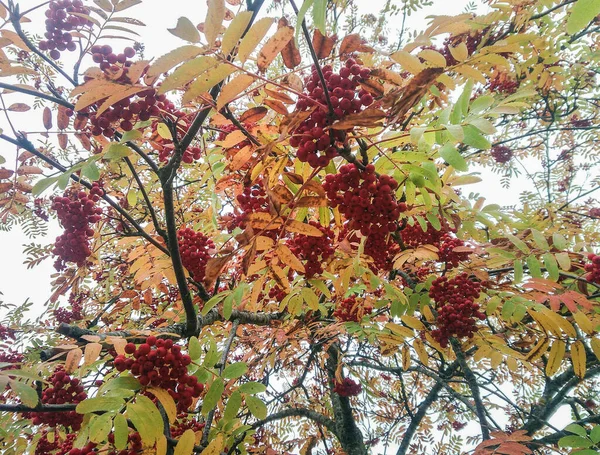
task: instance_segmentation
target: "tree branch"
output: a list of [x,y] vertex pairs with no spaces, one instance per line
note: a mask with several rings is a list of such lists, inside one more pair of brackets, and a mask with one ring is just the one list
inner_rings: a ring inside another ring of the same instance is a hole
[[35,90],[31,90],[26,88],[0,82],[0,87],[5,89],[30,95],[61,105],[68,108],[73,109],[74,105],[69,102],[59,98],[39,92]]

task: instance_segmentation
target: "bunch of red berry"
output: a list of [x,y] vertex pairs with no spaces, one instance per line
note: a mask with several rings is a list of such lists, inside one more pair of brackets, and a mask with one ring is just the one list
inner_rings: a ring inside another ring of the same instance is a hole
[[309,224],[317,228],[323,233],[322,237],[309,236],[300,234],[287,241],[287,244],[292,252],[301,259],[305,261],[305,274],[306,278],[310,278],[323,272],[323,264],[335,252],[332,243],[334,237],[334,233],[330,228],[323,226],[319,223],[311,220]]
[[0,340],[6,340],[10,339],[15,340],[15,330],[7,326],[1,325],[0,326]]
[[[152,122],[152,131],[151,142],[153,147],[158,153],[159,161],[163,162],[167,162],[175,149],[175,145],[173,140],[161,136],[158,131],[159,120],[158,119]],[[194,118],[193,114],[186,114],[180,111],[169,112],[177,123],[177,130],[180,131],[182,136],[188,131]],[[183,163],[191,164],[196,160],[200,159],[202,150],[197,146],[189,146],[183,154],[182,159]]]
[[[112,450],[107,453],[107,455],[136,455],[142,453],[143,449],[142,438],[138,431],[133,432],[133,431],[128,434],[127,448],[118,451],[116,450]],[[110,443],[114,443],[114,433],[110,433],[108,436],[108,440]]]
[[54,315],[57,322],[62,323],[69,323],[83,319],[83,301],[89,297],[89,292],[85,292],[77,293],[72,292],[69,297],[69,302],[71,305],[71,311],[64,308],[59,308],[54,311]]
[[[309,96],[298,99],[297,110],[302,111],[318,106],[299,126],[290,140],[290,146],[298,148],[297,156],[300,161],[307,162],[313,167],[325,167],[337,153],[336,145],[343,145],[346,135],[343,130],[326,130],[333,122],[347,115],[357,113],[373,103],[373,96],[363,89],[357,90],[360,83],[370,77],[370,70],[361,66],[353,59],[348,59],[338,73],[334,73],[330,65],[324,66],[322,70],[327,88],[322,86],[317,69],[313,66],[311,75],[305,80],[305,89]],[[327,89],[333,112],[329,112],[325,90]]]
[[[110,45],[94,45],[91,49],[92,57],[93,61],[98,64],[101,70],[105,72],[111,70],[114,72],[120,69],[124,69],[122,77],[126,77],[126,73],[125,69],[131,66],[132,62],[129,60],[135,56],[136,52],[134,48],[130,47],[126,47],[122,53],[115,54]],[[120,68],[117,64],[121,64]]]
[[373,263],[370,264],[370,268],[375,272],[382,270],[385,271],[390,271],[393,267],[393,259],[400,251],[399,245],[387,234],[377,232],[368,235],[364,248],[364,253],[368,255],[373,259]]
[[185,420],[172,425],[170,429],[172,438],[177,438],[181,436],[186,430],[190,429],[196,432],[202,431],[205,426],[205,422],[200,422],[195,419],[188,419],[190,420]]
[[55,60],[60,58],[60,52],[67,50],[72,51],[76,50],[76,44],[73,40],[73,35],[68,32],[91,26],[92,22],[87,17],[90,13],[90,9],[84,6],[82,0],[57,0],[49,2],[49,6],[45,13],[47,19],[45,20],[46,27],[45,40],[39,41],[39,49],[43,51],[50,50],[50,56]]
[[[59,366],[49,379],[50,385],[42,391],[41,400],[42,404],[52,404],[79,403],[87,398],[87,394],[81,384],[79,379],[73,378],[65,372],[62,366]],[[74,432],[80,429],[84,416],[73,411],[66,412],[33,412],[28,414],[32,419],[33,425],[39,425],[44,424],[53,427],[60,425],[71,428]]]
[[584,268],[587,273],[584,278],[590,282],[596,283],[600,283],[600,256],[593,253],[589,253],[587,257],[590,262],[585,264]]
[[332,315],[341,322],[358,322],[363,316],[372,312],[373,308],[371,305],[367,304],[363,301],[357,301],[356,296],[352,295],[350,297],[343,299],[336,304],[336,309]]
[[60,197],[54,198],[51,208],[56,211],[61,225],[65,229],[64,233],[57,237],[53,254],[59,257],[55,263],[55,269],[60,270],[64,269],[66,262],[74,262],[80,267],[84,265],[86,258],[90,256],[89,238],[93,236],[94,230],[89,226],[101,220],[102,208],[95,206],[104,192],[98,184],[94,183],[88,194],[84,191],[67,191]]
[[[252,213],[262,212],[267,214],[269,211],[269,202],[262,180],[258,180],[255,184],[245,187],[242,193],[236,196],[236,201],[238,202],[240,211],[239,210],[228,225],[228,229],[230,232],[237,227],[244,229],[246,225],[247,216]],[[268,235],[268,231],[262,235]]]
[[403,243],[407,246],[415,248],[424,245],[430,245],[435,246],[438,250],[439,261],[445,263],[447,270],[456,267],[460,261],[468,259],[469,251],[456,251],[457,248],[466,246],[463,241],[450,234],[455,231],[444,226],[440,230],[436,230],[428,221],[424,232],[419,223],[414,223],[411,227],[408,223],[400,232]]
[[491,155],[497,163],[504,164],[511,160],[513,153],[511,148],[507,146],[503,145],[497,145],[493,147],[492,146]]
[[16,351],[11,350],[9,347],[4,344],[0,344],[0,363],[10,364],[12,365],[6,365],[0,368],[0,370],[9,369],[14,369],[18,368],[18,364],[24,361],[24,355]]
[[[54,433],[51,441],[48,437],[48,430],[43,430],[40,438],[37,443],[35,450],[35,455],[46,455],[50,454],[59,455],[71,455],[70,452],[73,448],[73,444],[77,436],[75,432],[65,434],[63,439],[61,439],[60,434]],[[90,443],[82,449],[81,454],[86,454],[93,453],[95,444]]]
[[494,78],[489,81],[488,87],[491,92],[499,93],[512,94],[516,92],[519,86],[519,81],[515,79],[510,78],[506,73],[498,73]]
[[178,231],[178,240],[182,262],[194,280],[201,282],[205,276],[206,266],[209,259],[215,248],[213,241],[201,232],[197,232],[190,228],[183,228]]
[[345,377],[342,381],[335,384],[334,388],[334,392],[343,397],[357,396],[361,393],[362,389],[361,385],[350,378]]
[[438,315],[436,321],[438,329],[432,331],[432,336],[443,347],[447,347],[450,337],[462,338],[467,337],[471,338],[477,329],[476,320],[485,320],[485,314],[479,311],[480,306],[474,302],[480,295],[480,284],[470,279],[466,273],[462,273],[450,279],[446,276],[440,277],[433,281],[428,295],[435,301]]
[[386,234],[397,230],[397,223],[400,213],[406,210],[406,204],[397,202],[393,191],[399,186],[393,177],[386,175],[376,176],[374,165],[368,164],[363,171],[354,164],[350,163],[342,166],[337,174],[328,174],[323,186],[327,193],[328,200],[331,207],[339,207],[340,212],[349,220],[349,229],[359,230],[364,236],[375,233]]
[[175,345],[171,339],[163,340],[150,335],[145,342],[137,347],[132,343],[128,343],[125,347],[125,352],[132,357],[121,355],[115,356],[114,365],[118,372],[128,370],[136,377],[143,386],[151,385],[165,389],[173,398],[177,404],[178,412],[185,412],[191,405],[194,398],[198,398],[204,389],[204,385],[199,383],[196,376],[187,375],[187,367],[191,362],[190,356],[181,352],[181,346]]

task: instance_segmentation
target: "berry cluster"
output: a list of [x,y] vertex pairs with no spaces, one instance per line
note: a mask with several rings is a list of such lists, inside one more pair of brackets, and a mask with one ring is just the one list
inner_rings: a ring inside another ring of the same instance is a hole
[[0,368],[0,370],[7,369],[14,369],[18,368],[18,364],[24,361],[24,355],[16,351],[12,350],[5,345],[0,343],[0,363],[8,363],[13,365],[4,366]]
[[452,422],[452,428],[457,431],[460,430],[466,426],[466,423],[457,421],[453,421],[455,422]]
[[[158,131],[159,120],[155,120],[152,125],[152,134],[151,139],[153,148],[158,152],[159,161],[167,163],[175,148],[175,145],[172,139],[162,137]],[[170,113],[177,119],[177,130],[181,133],[182,137],[189,129],[194,118],[193,114],[186,114],[180,111],[175,111]],[[184,163],[190,164],[201,158],[201,148],[197,146],[189,146],[183,154],[182,159]]]
[[455,231],[443,225],[442,230],[436,230],[428,221],[425,232],[419,223],[414,223],[412,226],[407,224],[401,231],[402,240],[405,245],[416,248],[422,245],[430,245],[435,246],[438,250],[439,261],[445,263],[447,269],[456,267],[460,261],[468,259],[469,251],[455,251],[457,248],[465,246],[464,242],[450,234]]
[[489,81],[488,87],[491,92],[499,93],[512,94],[516,92],[519,86],[519,81],[511,78],[505,73],[498,73],[494,78]]
[[194,398],[198,398],[204,389],[204,385],[199,383],[196,376],[187,375],[187,366],[192,362],[189,355],[181,353],[181,347],[174,344],[172,340],[159,339],[150,335],[145,342],[137,347],[132,343],[128,343],[125,347],[125,352],[134,358],[121,355],[115,356],[114,365],[118,372],[130,370],[132,375],[136,376],[143,386],[151,385],[165,389],[173,398],[177,404],[178,412],[185,412],[192,403]]
[[[334,121],[340,119],[346,115],[357,113],[373,103],[373,96],[363,89],[357,90],[360,83],[370,77],[370,70],[361,66],[353,59],[348,59],[338,73],[334,73],[332,67],[326,64],[322,69],[327,88],[323,89],[317,70],[313,67],[311,75],[305,82],[305,88],[308,94],[308,98],[300,98],[297,103],[297,110],[302,111],[318,106],[300,125],[295,131],[290,141],[291,146],[297,148],[297,156],[300,161],[307,162],[313,167],[325,167],[337,153],[336,145],[343,144],[346,136],[345,132],[340,130],[326,130]],[[329,97],[333,111],[332,115],[328,109],[326,95],[324,90],[328,91]]]
[[306,261],[305,266],[305,276],[309,279],[323,272],[323,264],[335,252],[332,243],[334,237],[334,233],[330,228],[323,226],[319,223],[311,220],[309,224],[319,229],[324,235],[320,237],[309,236],[300,234],[289,240],[287,244],[293,253],[302,260]]
[[450,337],[456,337],[460,338],[467,337],[471,338],[477,329],[476,320],[485,320],[485,314],[479,311],[480,306],[473,302],[480,296],[480,283],[470,280],[466,272],[449,279],[445,275],[434,280],[428,295],[435,301],[438,314],[436,322],[439,328],[431,332],[432,337],[443,347],[447,347]]
[[83,301],[89,297],[89,293],[85,292],[78,294],[72,293],[69,297],[69,302],[71,305],[71,311],[64,308],[59,308],[54,311],[54,316],[57,322],[62,323],[70,323],[74,321],[78,321],[83,319]]
[[241,194],[238,194],[236,197],[241,213],[237,213],[229,224],[228,228],[230,232],[237,227],[245,229],[247,216],[252,213],[262,212],[267,213],[269,212],[269,201],[261,179],[251,186],[246,186]]
[[6,326],[0,325],[0,340],[6,340],[10,339],[15,340],[15,330],[11,328]]
[[491,155],[497,163],[504,164],[511,160],[513,153],[511,148],[507,146],[503,145],[495,145],[491,151]]
[[[110,451],[107,455],[136,455],[142,453],[143,449],[142,439],[140,434],[136,431],[137,432],[129,432],[128,437],[127,448],[119,451],[115,450]],[[110,433],[108,436],[109,443],[114,443],[114,433]],[[74,455],[79,455],[78,453]]]
[[389,235],[378,233],[373,233],[368,236],[364,248],[364,253],[368,255],[373,259],[373,263],[370,264],[370,268],[375,272],[380,270],[389,271],[393,268],[393,258],[401,251],[399,246]]
[[[52,443],[48,438],[48,430],[43,430],[41,438],[38,441],[35,450],[35,455],[47,455],[51,453],[55,455],[70,455],[70,452],[73,446],[74,440],[76,439],[77,433],[67,433],[62,441],[58,434],[54,433]],[[93,453],[93,444],[89,444],[86,448],[90,447],[90,450],[84,453]]]
[[90,12],[89,8],[85,7],[81,0],[57,0],[49,2],[49,6],[45,13],[47,19],[45,20],[46,27],[45,40],[39,41],[39,49],[43,51],[50,50],[50,57],[56,60],[60,58],[60,52],[65,50],[72,51],[76,50],[76,44],[73,40],[73,35],[68,32],[92,25],[90,20],[77,14],[89,16]]
[[191,419],[185,421],[179,422],[171,426],[171,435],[173,438],[177,438],[181,436],[186,430],[191,429],[195,432],[202,431],[205,426],[205,422],[200,422],[195,419]]
[[359,230],[364,235],[376,233],[385,234],[397,230],[397,221],[401,212],[406,211],[406,204],[396,202],[394,191],[398,186],[397,182],[391,177],[385,174],[378,177],[372,164],[367,165],[364,170],[359,169],[354,163],[341,166],[338,174],[328,174],[323,186],[327,193],[327,197],[331,207],[339,207],[340,212],[349,220],[349,229]]
[[357,396],[361,393],[362,389],[361,385],[350,378],[345,377],[342,382],[335,383],[334,392],[343,397]]
[[[92,57],[93,61],[98,64],[101,70],[104,71],[112,70],[113,72],[120,69],[117,63],[121,64],[123,68],[128,68],[132,63],[129,59],[133,58],[137,52],[131,47],[125,48],[123,52],[119,54],[115,54],[110,45],[94,45],[91,49]],[[126,73],[124,70],[124,76]]]
[[452,55],[449,48],[450,46],[455,47],[460,43],[464,43],[466,47],[469,56],[475,52],[481,43],[487,30],[478,30],[461,34],[452,37],[446,38],[443,44],[443,49],[440,51],[446,59],[448,67],[460,63]]
[[56,210],[58,218],[65,232],[57,237],[53,254],[59,257],[55,263],[55,269],[60,270],[64,269],[66,262],[74,262],[80,267],[84,265],[86,258],[90,256],[89,237],[93,236],[94,232],[90,225],[99,221],[103,209],[95,205],[104,193],[98,184],[94,183],[88,195],[85,191],[66,191],[62,197],[53,198],[52,209]]
[[[55,404],[78,403],[86,399],[87,395],[82,386],[79,379],[70,377],[64,370],[62,366],[59,366],[49,379],[50,386],[43,390],[41,396],[41,402],[44,404]],[[74,411],[66,412],[35,412],[29,413],[34,425],[39,425],[44,424],[53,427],[60,425],[67,427],[71,427],[73,431],[79,431],[83,420],[83,416]]]
[[357,302],[356,296],[354,295],[344,299],[337,303],[333,316],[341,322],[357,322],[361,320],[363,316],[372,312],[373,308],[371,305],[367,304],[363,301]]
[[214,250],[215,246],[212,240],[200,232],[196,232],[190,228],[183,228],[178,231],[178,240],[182,263],[190,273],[193,279],[199,282],[203,281],[205,276],[206,266],[211,254]]
[[600,256],[593,253],[589,253],[588,256],[589,263],[585,264],[584,268],[587,273],[584,278],[590,282],[596,283],[600,283]]

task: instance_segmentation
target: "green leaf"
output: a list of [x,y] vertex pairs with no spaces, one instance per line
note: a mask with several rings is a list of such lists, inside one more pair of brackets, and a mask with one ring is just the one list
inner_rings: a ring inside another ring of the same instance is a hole
[[593,444],[591,440],[580,436],[570,435],[571,436],[566,436],[560,439],[558,443],[559,447],[583,448],[590,448]]
[[15,380],[10,380],[9,383],[11,388],[18,396],[24,405],[31,407],[35,407],[38,403],[39,399],[38,395],[35,389],[23,382]]
[[98,444],[107,440],[108,435],[112,428],[113,424],[113,420],[111,415],[107,413],[99,415],[94,415],[90,424],[89,428],[89,437],[91,442]]
[[225,299],[223,303],[223,316],[227,321],[230,318],[233,310],[233,305],[234,295],[230,293]]
[[200,41],[200,34],[198,30],[194,24],[186,17],[179,17],[176,27],[167,30],[172,34],[177,37],[192,43],[196,43]]
[[114,397],[93,397],[85,400],[79,403],[76,408],[76,412],[80,414],[86,414],[101,411],[111,411],[115,412],[121,410],[125,403],[123,399]]
[[225,291],[214,296],[207,301],[202,308],[201,313],[204,316],[213,308],[232,292],[230,291]]
[[570,12],[567,22],[567,32],[571,35],[575,34],[586,27],[600,12],[600,0],[577,0]]
[[562,250],[566,248],[567,248],[567,242],[564,236],[560,235],[562,234],[555,233],[552,237],[553,245],[554,246],[559,249]]
[[210,368],[214,366],[218,360],[218,354],[217,347],[215,341],[211,338],[209,341],[209,347],[208,351],[205,356],[203,363],[203,366]]
[[471,103],[469,111],[471,113],[478,113],[487,109],[493,105],[494,101],[494,97],[490,95],[485,95],[477,98]]
[[247,372],[248,368],[247,364],[244,362],[236,362],[238,363],[233,363],[229,365],[225,368],[223,372],[222,377],[226,379],[234,379],[238,378],[242,376]]
[[312,12],[313,20],[313,24],[325,37],[326,33],[326,12],[328,0],[314,0],[313,10]]
[[190,338],[188,348],[188,352],[192,360],[196,360],[201,358],[202,352],[202,348],[200,343],[197,337],[194,336]]
[[481,133],[478,128],[472,125],[467,125],[463,128],[465,136],[463,141],[465,144],[478,149],[486,150],[491,148],[491,144]]
[[117,143],[111,143],[106,151],[103,155],[103,159],[111,161],[116,161],[128,156],[132,153],[131,149],[124,145]]
[[130,141],[132,141],[140,139],[144,136],[142,134],[140,131],[136,129],[132,129],[132,130],[125,132],[122,136],[120,142],[124,144]]
[[573,423],[565,427],[564,430],[575,434],[583,437],[587,437],[587,432],[585,428],[580,425],[576,424]]
[[73,170],[68,170],[60,176],[58,177],[57,181],[58,187],[62,190],[66,189],[68,185]]
[[467,171],[468,167],[467,163],[463,157],[453,145],[447,142],[439,151],[439,155],[449,164],[459,171]]
[[115,446],[118,450],[122,450],[127,447],[129,430],[126,417],[119,413],[114,416],[114,442]]
[[520,260],[515,260],[514,265],[514,277],[513,282],[516,284],[521,282],[523,278],[523,264],[521,260],[519,259]]
[[306,14],[308,10],[313,4],[314,0],[304,0],[304,1],[297,15],[297,20],[295,34],[295,41],[298,46],[298,38],[300,33],[302,29],[302,24],[304,20]]
[[544,263],[544,265],[549,275],[549,278],[553,281],[557,281],[559,277],[559,269],[558,264],[555,257],[552,253],[546,253],[542,256]]
[[100,176],[100,172],[94,161],[91,161],[83,166],[81,170],[81,174],[88,179],[93,182],[99,180]]
[[248,408],[252,415],[261,420],[266,418],[267,414],[267,408],[263,401],[257,397],[250,395],[245,397],[246,404]]
[[242,393],[249,394],[256,394],[266,392],[267,388],[264,384],[257,382],[248,382],[243,384],[239,387],[239,391]]
[[221,398],[222,394],[224,390],[224,381],[220,378],[216,378],[211,385],[204,399],[202,406],[202,414],[206,416],[217,404]]
[[590,437],[592,441],[596,444],[598,444],[600,441],[600,425],[597,425],[593,427],[590,433]]
[[131,376],[121,376],[112,379],[106,382],[101,388],[101,393],[104,394],[112,390],[119,389],[125,389],[135,391],[140,389],[141,385],[137,379]]
[[541,278],[542,276],[540,263],[536,257],[532,255],[532,256],[527,257],[526,262],[529,269],[529,272],[532,277],[537,278]]
[[240,392],[237,390],[232,393],[227,402],[224,413],[224,419],[227,421],[232,420],[236,417],[241,405],[242,401],[242,397]]
[[59,177],[53,177],[49,178],[46,178],[38,181],[33,187],[32,191],[32,195],[36,197],[41,195],[45,190],[54,184],[58,181]]
[[147,397],[143,395],[137,395],[135,403],[129,403],[127,406],[127,416],[131,421],[139,433],[143,442],[147,445],[152,446],[163,432],[163,421],[159,411],[154,403]]

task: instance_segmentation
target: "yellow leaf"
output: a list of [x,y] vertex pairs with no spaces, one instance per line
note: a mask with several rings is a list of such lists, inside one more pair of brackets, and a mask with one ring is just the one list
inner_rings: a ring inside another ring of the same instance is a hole
[[221,452],[224,446],[224,438],[223,434],[219,433],[209,444],[201,453],[201,455],[220,455]]
[[402,367],[404,371],[407,371],[411,364],[410,351],[407,345],[403,345],[401,353],[402,355]]
[[188,61],[196,57],[202,52],[202,48],[192,45],[184,45],[186,46],[179,47],[160,57],[151,64],[146,74],[147,77],[153,78],[159,76],[163,73],[167,72],[175,66],[183,62]]
[[418,356],[420,361],[423,365],[427,366],[428,364],[429,357],[426,351],[424,344],[419,338],[415,338],[413,342],[413,347],[415,350]]
[[598,359],[600,360],[600,339],[596,338],[592,338],[590,342],[592,350]]
[[248,214],[247,219],[248,223],[256,230],[268,230],[279,229],[283,223],[279,217],[274,217],[268,213],[260,212],[256,212]]
[[581,312],[582,311],[578,311],[572,314],[576,322],[580,329],[588,335],[592,335],[594,331],[594,328],[592,323],[585,313]]
[[423,307],[421,311],[426,320],[426,321],[431,323],[435,321],[435,316],[434,316],[430,306],[427,305]]
[[177,410],[175,402],[172,396],[164,389],[152,387],[147,389],[147,391],[153,394],[161,403],[164,409],[170,423],[172,423],[176,420],[177,414]]
[[264,37],[274,22],[274,18],[262,18],[254,24],[242,40],[238,49],[237,59],[242,63],[244,63],[260,42]]
[[527,359],[529,362],[533,362],[539,359],[542,355],[546,353],[550,345],[550,340],[545,337],[540,339],[528,354]]
[[460,42],[457,46],[448,46],[448,48],[453,58],[459,62],[461,62],[467,59],[469,55],[467,47],[465,43],[464,42]]
[[401,315],[400,318],[404,324],[405,324],[409,327],[416,330],[424,330],[426,329],[423,323],[418,319],[414,317],[406,315]]
[[444,68],[447,63],[446,58],[440,53],[434,50],[426,49],[419,52],[418,56],[430,63],[434,67],[439,67]]
[[200,41],[200,35],[198,30],[190,20],[186,17],[179,17],[176,27],[167,30],[172,34],[180,38],[190,42],[196,43]]
[[490,357],[491,354],[493,349],[489,344],[485,344],[483,345],[478,347],[478,348],[473,357],[473,358],[476,362],[480,362],[482,359]]
[[402,326],[398,324],[389,322],[385,326],[385,328],[402,337],[406,337],[409,338],[414,336],[414,332],[410,329],[406,327]]
[[98,343],[88,343],[85,348],[84,355],[84,366],[90,365],[95,362],[99,355],[102,350],[102,345]]
[[203,93],[207,92],[234,72],[235,68],[223,62],[222,64],[209,70],[196,79],[190,86],[185,93],[182,100],[185,104],[199,96]]
[[289,220],[285,226],[285,228],[288,232],[292,232],[314,237],[321,237],[325,234],[316,227],[309,224],[294,220]]
[[490,357],[491,363],[491,368],[493,369],[497,369],[500,364],[502,363],[503,357],[502,353],[498,351],[493,351]]
[[276,280],[281,287],[283,287],[286,292],[289,292],[290,288],[290,284],[286,274],[281,267],[280,267],[275,264],[271,264],[270,267]]
[[402,66],[402,68],[406,70],[415,75],[419,73],[424,69],[424,65],[420,62],[419,58],[405,51],[397,51],[391,55],[391,58]]
[[549,309],[543,312],[553,322],[567,335],[572,338],[577,338],[577,333],[575,329],[572,324],[560,315]]
[[[187,429],[180,438],[174,450],[174,455],[192,455],[195,443],[195,435],[193,429]],[[202,452],[203,454],[206,450]]]
[[186,62],[180,66],[162,82],[158,90],[160,94],[166,93],[167,91],[181,87],[187,84],[198,76],[204,72],[217,65],[219,62],[216,58],[209,56],[202,56]]
[[156,446],[155,455],[166,455],[168,446],[167,440],[165,435],[161,434],[158,438],[156,444]]
[[156,128],[158,135],[164,139],[171,140],[173,139],[171,132],[168,127],[165,123],[161,122],[157,124],[157,128]]
[[310,309],[316,312],[319,308],[319,300],[317,296],[314,291],[310,288],[302,288],[301,293],[302,296],[304,300],[307,304]]
[[274,59],[288,43],[293,38],[294,32],[294,28],[290,26],[284,26],[279,28],[275,34],[269,38],[261,50],[258,56],[257,63],[259,70],[264,72]]
[[233,79],[229,82],[223,87],[219,96],[217,100],[217,110],[219,110],[225,105],[234,99],[238,95],[249,87],[253,83],[255,78],[248,74],[240,74]]
[[305,273],[305,268],[301,261],[297,257],[286,245],[280,243],[277,246],[276,251],[277,255],[282,263],[289,265],[293,269],[298,272]]
[[236,15],[225,32],[222,39],[221,50],[226,55],[232,51],[238,42],[250,22],[253,13],[250,11],[245,11]]
[[77,369],[81,360],[83,356],[83,352],[80,348],[76,348],[69,351],[66,358],[65,363],[65,372],[70,374]]
[[486,83],[486,79],[484,75],[478,70],[470,66],[466,65],[462,65],[455,68],[455,71],[459,73],[468,78],[472,78],[475,81],[484,84]]
[[565,354],[566,349],[566,345],[564,341],[560,340],[555,340],[552,345],[550,351],[547,365],[546,366],[546,375],[550,377],[554,375],[558,370],[561,364]]
[[207,15],[204,24],[204,33],[208,42],[209,47],[212,47],[221,30],[222,24],[225,17],[225,7],[224,0],[208,0],[208,4]]
[[578,340],[571,345],[570,349],[571,355],[571,359],[573,366],[574,371],[576,375],[580,378],[584,378],[586,371],[586,358],[585,349],[582,341]]

